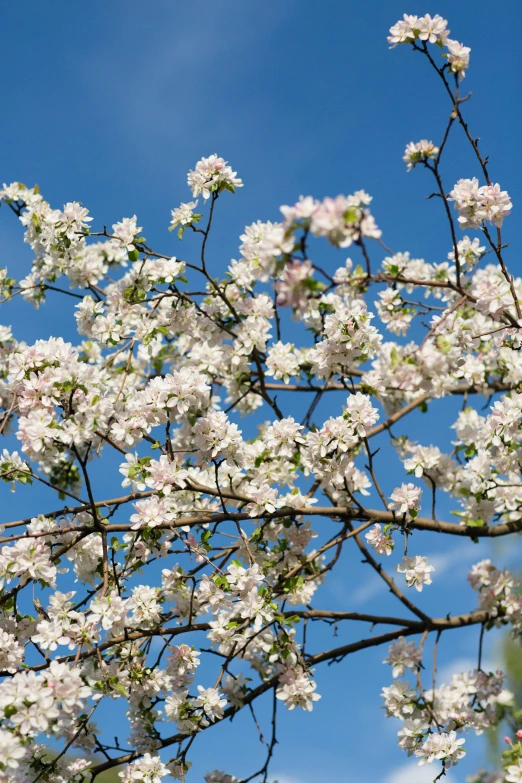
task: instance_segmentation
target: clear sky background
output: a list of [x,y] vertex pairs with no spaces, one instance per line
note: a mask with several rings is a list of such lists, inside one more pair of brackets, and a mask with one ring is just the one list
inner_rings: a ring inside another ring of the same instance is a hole
[[[404,13],[440,13],[449,19],[452,36],[472,47],[471,67],[462,89],[474,91],[464,110],[490,161],[492,175],[512,196],[515,211],[506,224],[506,239],[520,248],[521,41],[522,7],[520,0],[462,0],[458,1],[353,0],[191,0],[109,0],[3,3],[2,6],[2,109],[1,180],[37,183],[53,207],[78,199],[90,209],[97,227],[136,213],[150,243],[162,252],[183,257],[187,246],[167,231],[171,209],[189,198],[185,175],[200,157],[216,152],[229,160],[246,184],[234,197],[222,198],[210,250],[218,273],[237,253],[243,227],[258,219],[278,219],[279,204],[292,203],[303,193],[320,197],[364,188],[374,196],[373,211],[387,245],[431,262],[444,260],[451,244],[437,202],[424,200],[433,188],[422,171],[407,174],[401,158],[407,141],[427,138],[439,142],[450,111],[447,100],[425,60],[404,47],[389,51],[386,30]],[[380,648],[318,671],[318,691],[324,695],[311,715],[281,712],[279,739],[273,770],[281,783],[425,783],[433,778],[396,750],[395,723],[384,720],[378,694],[391,675],[381,663],[385,651]],[[437,564],[437,602],[425,591],[422,606],[440,614],[472,608],[473,597],[463,580],[463,566],[487,555],[486,546],[463,542],[449,544],[426,535],[421,554],[432,554]],[[218,726],[196,742],[192,782],[210,768],[219,767],[239,776],[250,772],[263,750],[246,715],[231,726]],[[348,555],[323,591],[317,605],[368,610],[394,606]],[[18,302],[5,308],[0,317],[13,325],[16,338],[30,341],[53,334],[67,334],[73,321],[59,298],[51,299],[38,313]],[[2,260],[15,278],[28,272],[29,257],[18,222],[3,209],[0,218]],[[473,668],[477,639],[472,631],[456,634],[441,643],[441,668]],[[447,190],[458,178],[477,175],[477,166],[460,138],[453,141],[445,163]],[[29,494],[5,498],[8,518],[43,510],[31,508]],[[478,745],[469,741],[470,760],[451,773],[451,783],[463,783],[466,773],[480,764]],[[426,442],[439,442],[433,427],[419,413],[409,434]],[[338,639],[355,639],[362,629],[342,628]],[[518,256],[508,250],[510,269],[517,271]],[[438,424],[452,418],[441,406]],[[346,255],[342,250],[334,265],[341,266]]]

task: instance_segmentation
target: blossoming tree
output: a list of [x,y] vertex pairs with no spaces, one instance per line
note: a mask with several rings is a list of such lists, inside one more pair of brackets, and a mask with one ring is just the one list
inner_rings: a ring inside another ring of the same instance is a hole
[[[448,260],[433,264],[386,247],[364,191],[281,207],[282,222],[256,222],[241,235],[240,255],[220,279],[206,246],[221,202],[244,183],[217,154],[200,160],[187,177],[193,200],[172,210],[171,230],[200,239],[199,255],[182,259],[149,246],[135,215],[105,229],[76,201],[55,210],[36,189],[15,182],[0,190],[3,211],[19,218],[35,258],[30,274],[18,282],[2,271],[0,285],[4,301],[19,295],[39,308],[51,289],[73,307],[80,337],[75,345],[59,336],[30,345],[18,342],[7,326],[0,329],[0,431],[20,441],[20,452],[5,448],[0,459],[0,478],[12,485],[41,483],[60,495],[55,506],[3,525],[0,555],[0,779],[7,782],[81,783],[118,766],[122,783],[158,783],[163,778],[190,779],[191,748],[196,736],[248,708],[254,717],[257,700],[271,697],[273,717],[266,733],[266,760],[243,781],[267,781],[275,744],[277,708],[311,710],[319,698],[320,666],[372,646],[385,645],[392,681],[382,691],[387,715],[398,720],[398,744],[418,765],[430,764],[436,780],[464,756],[466,735],[511,720],[513,730],[502,773],[478,773],[475,781],[522,781],[522,750],[502,674],[483,669],[481,631],[476,668],[442,684],[423,652],[428,635],[440,638],[472,624],[485,631],[508,625],[515,635],[522,629],[522,596],[513,575],[483,559],[467,577],[476,592],[476,606],[457,616],[445,605],[434,618],[417,606],[417,592],[436,589],[436,572],[422,552],[424,531],[476,540],[513,535],[522,530],[520,343],[522,282],[507,271],[501,229],[512,207],[508,193],[491,180],[489,164],[465,119],[461,83],[469,64],[470,49],[450,37],[445,19],[407,16],[390,29],[389,44],[407,46],[424,57],[448,97],[448,120],[441,140],[409,142],[403,158],[408,169],[422,169],[432,181],[448,235]],[[346,594],[344,611],[328,610],[318,589],[347,547],[358,549],[367,568],[391,590],[400,617],[355,613]],[[454,424],[452,453],[396,435],[396,425],[430,401],[453,396],[464,402]],[[475,154],[478,175],[446,187],[442,173],[445,149],[456,132],[463,133]],[[115,743],[96,727],[96,708],[111,700],[125,701],[130,733]],[[306,636],[308,625],[355,625],[359,640],[316,649]],[[378,441],[389,440],[398,453],[395,490],[385,496]],[[113,497],[97,497],[91,472],[118,456]],[[320,261],[321,241],[361,257],[328,270]],[[435,501],[445,492],[459,521],[438,518]],[[420,316],[431,318],[418,340],[403,339]],[[230,770],[208,772],[207,783],[238,781]],[[386,561],[396,547],[405,553],[392,573]],[[306,412],[295,418],[296,399]]]

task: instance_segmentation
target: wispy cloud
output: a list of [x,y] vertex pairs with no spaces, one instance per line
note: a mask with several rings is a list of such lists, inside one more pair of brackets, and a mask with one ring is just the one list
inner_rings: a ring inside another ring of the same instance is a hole
[[[136,17],[134,12],[121,20],[120,38],[127,41],[127,47],[115,47],[112,37],[104,38],[82,58],[81,78],[84,88],[100,97],[112,123],[123,131],[119,141],[149,158],[164,154],[166,147],[157,148],[157,141],[168,142],[175,151],[189,147],[195,139],[206,139],[210,127],[214,138],[223,135],[234,138],[239,117],[244,124],[246,114],[260,111],[253,87],[260,60],[260,48],[270,41],[273,31],[285,23],[292,12],[293,1],[279,8],[277,15],[236,2],[205,4],[203,24],[200,13],[189,6],[180,13],[173,5],[170,11],[167,3],[151,15],[136,52]],[[223,105],[222,98],[232,84],[238,92],[238,103]]]
[[305,783],[304,779],[293,776],[290,776],[286,774],[282,773],[283,774],[275,774],[273,778],[270,779],[270,783]]
[[[427,556],[429,561],[435,568],[434,579],[436,575],[441,575],[451,569],[456,565],[460,563],[471,562],[477,560],[476,552],[471,549],[468,542],[455,546],[450,552],[438,553]],[[458,570],[458,577],[462,579],[462,571]]]
[[[422,767],[418,767],[414,759],[409,763],[401,766],[391,771],[382,781],[382,783],[431,783],[440,770],[439,768],[436,772],[433,765],[426,765]],[[444,783],[456,783],[454,779],[451,775],[444,776]]]
[[372,574],[373,578],[369,578],[363,585],[356,590],[353,596],[353,601],[354,605],[359,606],[369,601],[384,591],[387,587],[383,580],[378,578]]

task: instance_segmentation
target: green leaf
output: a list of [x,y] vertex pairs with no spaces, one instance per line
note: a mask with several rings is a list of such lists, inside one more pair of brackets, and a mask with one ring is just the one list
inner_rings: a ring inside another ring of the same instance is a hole
[[125,698],[127,695],[127,690],[123,684],[121,683],[116,684],[118,685],[114,685],[113,684],[112,689],[119,693],[121,693]]

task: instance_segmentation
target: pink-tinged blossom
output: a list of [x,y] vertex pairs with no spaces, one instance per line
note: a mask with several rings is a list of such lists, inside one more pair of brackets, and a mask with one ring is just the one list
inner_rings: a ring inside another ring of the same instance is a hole
[[511,213],[512,205],[507,191],[502,191],[498,183],[484,186],[480,186],[477,178],[470,179],[459,179],[447,199],[454,202],[454,206],[458,213],[458,221],[461,228],[479,228],[484,222],[489,221],[498,227],[502,227],[503,219]]
[[355,300],[347,304],[339,307],[332,313],[326,316],[324,324],[324,339],[311,349],[309,355],[313,371],[321,378],[329,377],[331,373],[342,373],[355,365],[375,356],[380,346],[382,338],[377,329],[370,324],[374,314],[368,312],[366,304],[363,300]]
[[179,204],[181,205],[171,211],[172,218],[170,224],[172,228],[189,225],[195,222],[196,217],[194,214],[194,209],[198,206],[198,201],[197,201]]
[[393,678],[402,677],[408,668],[414,670],[419,666],[422,660],[422,650],[417,648],[414,641],[407,642],[405,637],[401,636],[388,647],[388,656],[384,659],[383,663],[388,663],[392,668],[392,674]]
[[0,628],[0,670],[14,674],[21,666],[24,660],[25,654],[24,648],[17,639],[16,636]]
[[54,587],[57,571],[56,566],[50,561],[50,550],[42,539],[28,539],[21,539],[11,546],[3,545],[0,555],[0,583],[9,582],[17,576],[23,585],[30,580],[41,580]]
[[390,33],[388,40],[392,47],[405,43],[412,43],[416,40],[433,44],[438,43],[445,44],[449,31],[447,28],[447,21],[437,14],[432,18],[428,13],[423,17],[419,17],[412,15],[404,14],[402,19],[390,28]]
[[362,439],[369,433],[372,426],[378,421],[379,415],[378,411],[372,404],[369,396],[357,391],[356,393],[349,396],[346,403],[344,416],[353,428],[355,433]]
[[448,50],[447,58],[452,72],[457,74],[461,77],[465,77],[465,72],[469,66],[470,55],[471,49],[455,40],[449,39],[446,42],[446,46]]
[[163,455],[157,460],[151,460],[147,468],[147,476],[145,480],[146,485],[154,489],[159,490],[165,495],[169,495],[175,487],[185,488],[189,474],[188,470],[183,467],[183,454],[176,453],[171,456]]
[[311,218],[316,211],[320,203],[311,196],[300,196],[299,200],[292,206],[285,205],[280,208],[285,220],[285,226],[289,229],[297,225],[303,225],[309,228],[309,223]]
[[128,620],[128,625],[139,628],[152,628],[158,625],[161,620],[162,609],[159,600],[159,592],[158,588],[147,585],[139,585],[133,589],[130,598],[125,602],[125,610],[131,614]]
[[412,557],[404,556],[401,563],[397,565],[397,571],[404,574],[405,580],[408,587],[414,587],[418,592],[422,591],[424,585],[432,584],[431,573],[435,570],[433,566],[429,565],[426,557],[416,555]]
[[245,568],[237,562],[232,562],[227,568],[228,573],[226,577],[228,584],[236,591],[243,594],[248,592],[254,588],[258,587],[264,578],[263,574],[260,570],[259,566],[255,564],[249,568]]
[[458,739],[455,730],[448,733],[434,733],[428,736],[422,747],[415,751],[415,755],[419,758],[419,767],[425,764],[429,764],[437,760],[442,762],[445,769],[457,764],[460,759],[463,758],[466,752],[461,746],[465,743],[465,738]]
[[522,779],[522,758],[518,758],[514,764],[509,764],[505,769],[506,775],[503,779],[507,783],[521,783]]
[[185,414],[189,411],[196,411],[200,408],[205,408],[208,404],[210,388],[207,383],[205,377],[194,368],[190,367],[184,367],[162,377],[153,378],[143,392],[143,401],[150,408],[156,410],[166,410],[180,416]]
[[239,783],[238,779],[234,776],[218,770],[214,770],[213,772],[207,773],[204,777],[205,783]]
[[50,664],[48,669],[43,675],[47,685],[47,689],[52,693],[53,697],[60,705],[61,710],[67,714],[72,715],[77,713],[83,708],[85,699],[91,696],[92,692],[91,687],[85,684],[82,678],[80,670],[76,666],[72,666],[53,660]]
[[389,556],[392,552],[394,548],[394,543],[391,536],[382,532],[381,524],[377,523],[364,535],[366,539],[372,548],[379,554]]
[[331,244],[335,246],[345,248],[365,237],[379,239],[382,233],[378,228],[368,207],[373,198],[364,191],[358,191],[350,196],[339,195],[335,198],[325,198],[318,206],[312,215],[310,229],[314,235],[326,237]]
[[444,40],[447,26],[447,21],[437,14],[432,18],[428,13],[423,17],[419,17],[416,27],[418,30],[418,39],[433,44]]
[[303,311],[307,304],[310,294],[314,287],[318,287],[313,279],[314,271],[313,267],[310,261],[300,261],[296,260],[285,264],[284,268],[274,286],[277,293],[276,301],[278,306],[286,306],[298,311]]
[[173,519],[174,515],[165,499],[154,496],[137,502],[134,506],[136,512],[129,517],[132,524],[132,529],[135,530],[142,528],[152,528],[165,523]]
[[223,158],[214,154],[209,157],[200,159],[197,163],[194,170],[191,170],[188,175],[188,184],[192,191],[193,198],[201,194],[205,200],[209,198],[212,192],[218,193],[224,190],[230,190],[234,193],[234,189],[243,186],[242,180],[236,176],[236,172],[231,169]]
[[173,677],[176,687],[185,687],[191,682],[200,663],[200,653],[195,650],[186,644],[182,644],[168,648],[167,665],[167,671],[169,675]]
[[411,483],[403,483],[400,487],[395,489],[390,496],[391,501],[388,505],[389,509],[398,513],[408,515],[413,518],[416,517],[420,508],[420,499],[422,494],[422,490],[416,487]]
[[417,36],[416,31],[418,28],[418,17],[414,15],[403,14],[403,20],[400,20],[390,28],[388,40],[392,47],[400,44],[413,42]]
[[386,712],[389,717],[405,718],[414,714],[416,693],[415,689],[410,688],[409,681],[397,680],[389,686],[383,688],[381,696],[384,699]]
[[[3,769],[17,770],[20,765],[20,761],[26,754],[26,748],[21,744],[20,739],[5,729],[0,729],[0,763]],[[6,775],[6,780],[9,780]]]
[[292,251],[294,244],[294,238],[286,235],[285,227],[280,223],[258,221],[246,227],[244,233],[239,237],[242,243],[239,248],[244,260],[248,265],[254,279],[267,282],[275,270],[275,259]]
[[294,455],[297,445],[306,442],[302,434],[304,426],[295,421],[293,416],[274,421],[274,422],[266,431],[264,435],[264,440],[267,446],[274,455],[278,457],[286,457],[290,458]]
[[127,764],[122,771],[118,773],[122,783],[161,783],[162,778],[169,774],[167,766],[163,764],[159,756],[153,756],[147,752],[142,758],[130,764]]
[[389,331],[395,334],[404,335],[408,330],[414,317],[414,313],[404,302],[399,292],[392,288],[388,288],[379,292],[379,299],[375,303],[378,314],[381,320],[386,326]]
[[177,260],[175,256],[169,259],[147,259],[143,264],[141,268],[141,272],[147,279],[149,284],[164,283],[170,283],[181,275],[185,269],[185,262]]
[[407,165],[407,171],[409,171],[419,163],[424,162],[428,162],[436,157],[440,149],[437,147],[430,141],[424,139],[418,142],[409,142],[406,148],[403,158]]
[[484,270],[478,270],[473,281],[472,291],[477,301],[477,310],[485,315],[490,317],[498,321],[505,310],[513,306],[513,298],[509,284],[504,278],[497,274],[488,274],[489,266]]
[[289,383],[291,377],[299,374],[299,362],[294,350],[294,346],[289,343],[284,343],[279,341],[268,348],[267,363],[266,361],[267,368],[266,375],[272,377],[276,380],[282,380],[285,384]]
[[250,487],[248,493],[251,501],[247,505],[248,514],[252,517],[260,516],[266,513],[271,515],[279,506],[278,492],[267,484],[264,484],[259,487]]
[[[65,634],[63,624],[57,618],[50,621],[43,620],[37,624],[37,629],[38,633],[32,636],[31,639],[34,643],[39,645],[43,649],[47,649],[51,651],[55,651],[59,645],[70,645],[71,641],[70,637]],[[71,645],[72,650],[74,645]]]
[[316,688],[316,684],[311,678],[309,673],[302,669],[289,667],[279,676],[279,685],[276,691],[276,697],[283,701],[288,710],[292,710],[298,707],[307,711],[312,711],[314,702],[319,700],[321,696],[315,692]]
[[106,596],[94,598],[90,605],[91,613],[91,619],[105,630],[109,630],[114,626],[118,627],[122,624],[124,624],[128,610],[126,601],[119,596],[116,591],[112,591]]
[[141,226],[137,226],[137,218],[135,214],[132,218],[123,218],[121,222],[115,223],[112,227],[114,236],[129,250],[133,250],[135,237],[141,232],[142,228]]
[[32,457],[42,451],[47,447],[51,446],[57,434],[56,430],[53,428],[54,418],[51,414],[44,410],[33,410],[25,417],[20,417],[18,424],[18,429],[17,436],[22,443],[22,451],[29,453]]
[[[486,251],[486,247],[480,244],[480,240],[477,236],[472,240],[467,236],[465,236],[457,242],[457,248],[459,260],[459,263],[464,267],[465,271],[471,271]],[[449,260],[455,261],[455,252],[451,251],[448,255]]]
[[193,430],[194,438],[194,444],[204,458],[214,460],[218,458],[224,459],[231,465],[240,463],[242,459],[243,442],[240,431],[235,423],[230,423],[227,416],[224,412],[210,410],[207,415],[199,418]]
[[13,482],[18,481],[24,483],[28,480],[30,472],[29,464],[20,457],[17,451],[11,452],[4,448],[0,456],[0,478],[5,481],[9,481]]
[[205,689],[202,685],[198,685],[197,689],[199,693],[198,697],[194,701],[194,706],[201,709],[201,722],[203,726],[207,725],[223,717],[223,711],[227,703],[227,701],[217,688],[210,687]]

